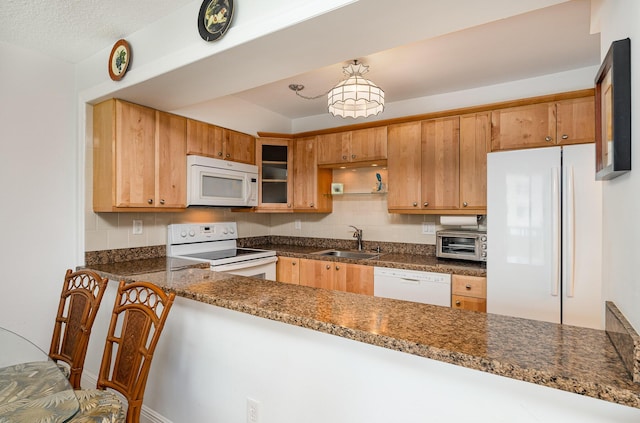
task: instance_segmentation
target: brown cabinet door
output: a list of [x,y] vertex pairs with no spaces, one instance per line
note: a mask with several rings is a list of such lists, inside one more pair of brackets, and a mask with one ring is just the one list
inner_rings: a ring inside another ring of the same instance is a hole
[[338,133],[333,133],[318,136],[318,151],[317,164],[320,165],[335,164],[348,163],[350,160],[350,148],[351,132],[340,132]]
[[334,289],[334,263],[335,262],[305,259],[300,259],[299,282],[300,285],[308,286],[327,289]]
[[255,164],[255,137],[239,132],[226,129],[223,129],[223,143],[224,159],[239,162],[251,164]]
[[317,160],[316,137],[308,137],[295,140],[293,149],[294,197],[293,203],[295,209],[312,209],[316,207],[315,201],[317,182],[317,174],[315,170],[317,167]]
[[458,208],[459,200],[459,116],[422,121],[422,172],[421,191],[422,207],[426,209],[453,209]]
[[375,127],[366,129],[351,131],[351,144],[349,160],[353,162],[374,161],[387,159],[387,127]]
[[486,209],[486,196],[487,186],[486,182],[487,164],[487,156],[490,146],[490,123],[489,112],[473,114],[460,116],[460,200],[459,207],[463,209]]
[[586,97],[558,102],[556,106],[557,122],[557,143],[563,145],[595,142],[595,108],[594,97]]
[[350,264],[346,265],[346,272],[345,290],[349,292],[367,295],[373,295],[374,285],[374,270],[373,266]]
[[421,122],[412,122],[388,126],[388,193],[387,197],[389,210],[419,210],[421,206],[421,133]]
[[187,119],[187,154],[199,155],[222,159],[223,157],[223,141],[222,128],[203,122]]
[[186,118],[162,112],[157,112],[157,129],[156,133],[157,139],[156,180],[155,206],[162,208],[173,208],[186,207]]
[[120,101],[116,101],[115,105],[116,109],[115,158],[116,168],[115,182],[115,207],[155,207],[155,173],[156,157],[155,146],[156,114],[155,110],[145,107]]
[[492,134],[491,138],[491,151],[507,150],[548,146],[556,144],[556,130],[555,103],[541,103],[531,105],[495,110],[491,113]]
[[300,259],[298,258],[285,257],[279,256],[276,265],[276,278],[279,282],[295,284],[299,284],[300,280]]

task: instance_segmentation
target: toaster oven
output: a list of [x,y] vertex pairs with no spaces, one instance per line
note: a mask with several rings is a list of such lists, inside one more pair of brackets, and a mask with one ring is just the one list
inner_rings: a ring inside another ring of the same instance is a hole
[[487,235],[485,231],[469,230],[445,230],[436,232],[436,256],[440,258],[448,258],[453,259],[486,262],[487,258]]

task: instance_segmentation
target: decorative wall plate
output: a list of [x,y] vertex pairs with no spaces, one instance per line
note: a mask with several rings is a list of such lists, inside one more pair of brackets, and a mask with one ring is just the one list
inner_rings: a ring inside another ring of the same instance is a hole
[[131,59],[131,49],[127,41],[120,39],[114,45],[109,58],[108,68],[111,79],[115,81],[122,79],[128,69]]
[[213,41],[222,37],[229,27],[232,21],[234,5],[233,0],[203,0],[198,17],[198,29],[201,37],[207,41]]

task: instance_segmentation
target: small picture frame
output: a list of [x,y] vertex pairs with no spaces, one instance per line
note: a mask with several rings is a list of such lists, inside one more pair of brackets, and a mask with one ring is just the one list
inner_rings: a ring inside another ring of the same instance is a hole
[[344,187],[343,183],[332,183],[331,186],[331,194],[334,195],[340,195],[344,193]]
[[109,57],[108,69],[111,80],[117,81],[121,80],[124,76],[128,69],[131,61],[131,50],[130,46],[126,40],[120,38],[114,45]]
[[630,38],[614,41],[608,51],[595,79],[596,159],[596,180],[608,180],[619,176],[631,170],[631,73]]

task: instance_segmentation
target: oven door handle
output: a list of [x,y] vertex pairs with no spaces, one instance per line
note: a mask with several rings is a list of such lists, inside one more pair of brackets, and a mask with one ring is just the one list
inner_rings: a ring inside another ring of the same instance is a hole
[[240,262],[228,264],[212,267],[213,271],[225,272],[243,269],[254,267],[267,264],[274,263],[278,260],[276,256],[270,256],[270,257],[248,260]]

